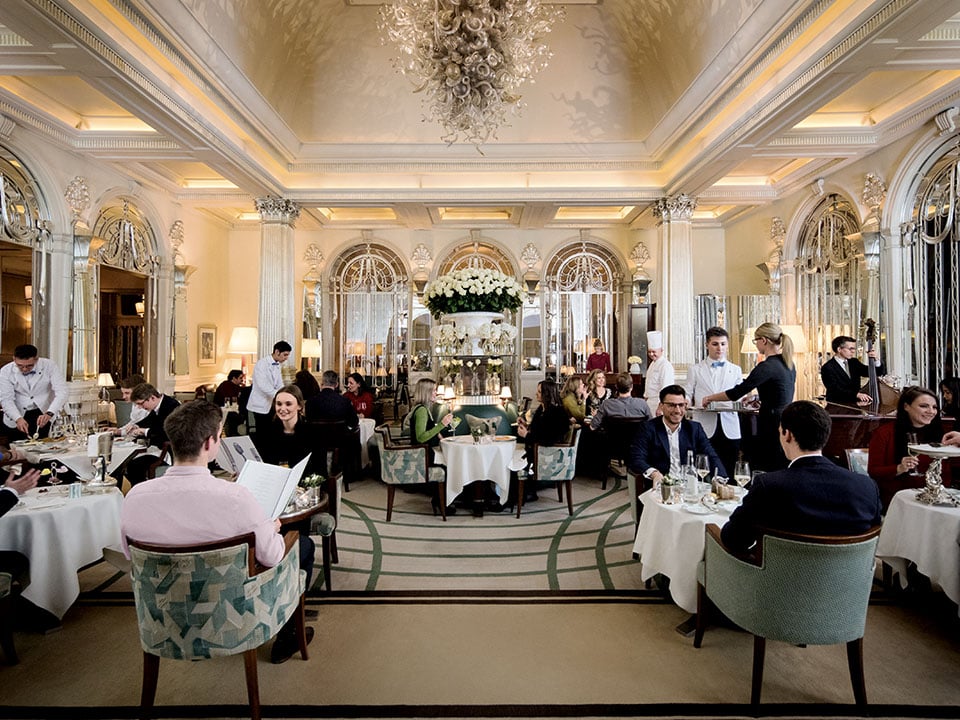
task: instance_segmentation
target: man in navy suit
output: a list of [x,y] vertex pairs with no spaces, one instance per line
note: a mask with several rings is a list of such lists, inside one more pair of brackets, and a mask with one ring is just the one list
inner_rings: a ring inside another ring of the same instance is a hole
[[868,476],[851,472],[835,464],[820,454],[830,435],[831,418],[823,408],[808,401],[796,401],[785,407],[780,420],[780,443],[789,462],[787,469],[763,474],[754,480],[748,493],[722,529],[720,538],[733,553],[746,553],[754,546],[766,529],[817,535],[850,535],[863,533],[880,523],[881,505],[877,483]]
[[[838,336],[832,340],[833,358],[821,365],[821,378],[826,391],[826,400],[832,403],[866,405],[871,402],[871,396],[861,390],[862,378],[869,377],[869,367],[861,362],[855,357],[857,348],[856,340],[848,336]],[[878,362],[876,370],[878,376],[885,374],[884,366]],[[873,360],[877,360],[876,349],[871,349],[866,356]]]
[[711,470],[716,469],[718,475],[726,476],[726,470],[711,445],[700,423],[685,419],[687,400],[684,387],[674,384],[662,388],[659,395],[660,401],[658,411],[662,416],[645,423],[637,435],[632,446],[629,467],[636,473],[653,482],[660,480],[665,475],[679,476],[681,467],[685,463],[688,450],[696,454],[705,454],[709,457]]
[[[150,445],[159,448],[169,440],[164,427],[164,420],[181,404],[175,398],[163,394],[149,383],[142,383],[133,388],[130,399],[137,407],[147,411],[147,415],[136,423],[129,434],[133,437],[146,437]],[[130,460],[125,469],[126,477],[132,486],[146,480],[149,467],[157,458],[152,455],[141,455]]]

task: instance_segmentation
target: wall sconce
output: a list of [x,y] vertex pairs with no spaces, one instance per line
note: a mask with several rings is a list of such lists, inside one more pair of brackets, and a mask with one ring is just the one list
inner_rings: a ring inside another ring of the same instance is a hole
[[412,281],[414,286],[415,293],[418,297],[422,297],[428,280],[426,274],[414,274]]
[[529,271],[523,275],[523,281],[527,292],[529,301],[533,301],[539,288],[539,277],[536,273]]
[[143,318],[145,313],[145,301],[142,299],[135,303],[135,311],[139,317]]
[[32,304],[33,290],[32,285],[28,284],[24,286],[24,292],[25,300],[28,305]]

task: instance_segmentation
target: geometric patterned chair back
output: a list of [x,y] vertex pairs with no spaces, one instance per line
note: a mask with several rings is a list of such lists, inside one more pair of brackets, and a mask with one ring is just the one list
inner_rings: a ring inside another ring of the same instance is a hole
[[251,576],[255,535],[249,534],[210,544],[211,549],[180,552],[175,547],[167,548],[130,542],[132,582],[142,648],[146,653],[172,659],[195,660],[240,653],[260,646],[276,634],[294,614],[305,585],[305,574],[299,568],[299,550],[296,542],[278,565]]
[[535,479],[540,482],[554,482],[572,480],[576,473],[576,466],[577,448],[580,429],[576,428],[567,444],[551,446],[536,445],[537,451],[536,461],[533,467],[535,474]]

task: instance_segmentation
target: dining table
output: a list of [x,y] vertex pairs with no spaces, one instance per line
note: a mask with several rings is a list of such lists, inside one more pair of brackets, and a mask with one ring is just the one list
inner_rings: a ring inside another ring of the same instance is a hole
[[[918,571],[942,588],[947,597],[957,604],[960,614],[960,507],[952,504],[937,505],[925,503],[917,499],[919,491],[915,489],[904,489],[895,494],[885,515],[878,541],[876,556],[898,573],[903,587],[907,582],[907,563],[914,562]],[[944,489],[948,497],[960,502],[960,492],[956,489]]]
[[[93,475],[93,467],[91,463],[91,456],[86,442],[72,442],[66,439],[38,441],[20,441],[12,443],[13,447],[24,454],[27,463],[38,464],[52,460],[56,460],[65,465],[81,479],[90,479]],[[112,444],[111,457],[107,464],[107,473],[114,474],[132,454],[140,452],[157,455],[161,452],[159,448],[145,448],[135,440],[126,438],[116,438]]]
[[61,618],[76,600],[80,591],[78,572],[81,568],[102,558],[104,547],[120,546],[120,512],[123,496],[116,487],[101,488],[94,491],[84,488],[80,497],[70,497],[70,487],[64,486],[34,488],[21,494],[19,503],[4,515],[0,523],[0,549],[20,551],[30,560],[30,582],[21,595],[34,604]]
[[[697,567],[704,554],[705,542],[705,527],[709,524],[724,525],[739,503],[739,499],[719,501],[709,506],[702,501],[671,504],[663,502],[658,487],[642,493],[639,499],[643,506],[633,550],[641,562],[641,578],[644,582],[658,574],[668,577],[670,596],[678,606],[691,613],[696,612],[697,598]],[[703,483],[704,492],[709,487]]]
[[494,482],[501,503],[505,503],[509,494],[511,473],[508,467],[516,447],[516,437],[504,435],[495,436],[484,442],[477,442],[469,435],[441,438],[441,448],[443,461],[447,469],[446,491],[447,505],[452,504],[468,484],[488,480]]

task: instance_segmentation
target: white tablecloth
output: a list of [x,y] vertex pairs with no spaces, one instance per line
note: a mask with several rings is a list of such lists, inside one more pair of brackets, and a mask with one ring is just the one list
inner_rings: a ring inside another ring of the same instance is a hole
[[76,499],[68,499],[66,486],[43,493],[37,487],[21,496],[24,505],[10,510],[0,521],[0,549],[20,551],[30,559],[30,583],[23,593],[25,598],[61,618],[79,595],[78,569],[101,558],[103,547],[120,545],[120,513],[122,494],[114,488],[106,492],[86,495]]
[[444,461],[447,467],[447,480],[446,491],[448,504],[452,503],[469,483],[482,480],[490,480],[496,484],[498,494],[502,502],[508,497],[510,478],[508,466],[516,446],[516,438],[503,439],[484,444],[475,444],[471,436],[456,436],[441,439],[441,447]]
[[917,489],[907,489],[896,493],[885,516],[878,542],[876,555],[900,573],[901,582],[906,583],[906,568],[908,561],[915,562],[919,571],[941,586],[948,597],[960,606],[960,524],[960,507],[937,507],[921,503],[916,500]]
[[705,526],[711,522],[722,527],[731,515],[727,510],[705,514],[694,514],[684,509],[684,504],[664,505],[651,489],[639,496],[643,507],[633,551],[639,556],[642,564],[641,578],[644,582],[658,573],[665,575],[670,579],[669,590],[673,600],[678,606],[691,613],[696,611],[697,582],[696,569],[703,556],[705,544]]
[[359,432],[361,448],[361,467],[364,468],[370,464],[369,451],[369,442],[375,433],[376,421],[371,418],[361,418],[359,422]]
[[[34,464],[55,459],[66,465],[80,477],[87,480],[92,477],[93,469],[85,446],[69,445],[61,440],[47,444],[24,447],[21,443],[13,443],[26,457],[28,462]],[[141,447],[135,441],[116,439],[113,444],[110,463],[108,465],[108,473],[112,473],[134,452]],[[151,447],[146,450],[146,454],[156,455],[160,452],[159,448]]]

